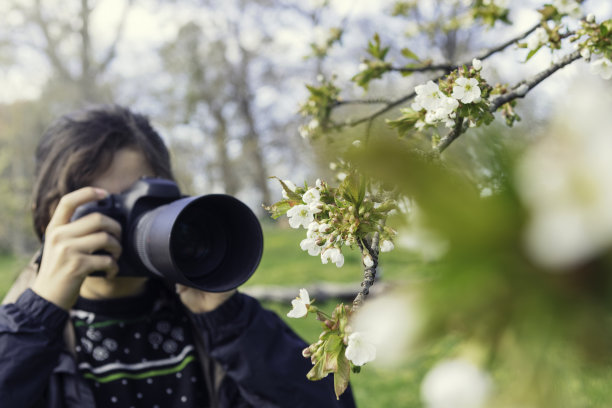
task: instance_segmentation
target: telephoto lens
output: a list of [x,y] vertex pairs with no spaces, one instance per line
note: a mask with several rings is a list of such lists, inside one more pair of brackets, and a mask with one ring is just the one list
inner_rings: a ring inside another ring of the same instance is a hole
[[263,236],[260,224],[256,217],[244,203],[229,195],[213,194],[199,197],[183,198],[157,208],[143,215],[135,225],[132,237],[138,258],[149,270],[171,281],[213,292],[226,291],[237,287],[246,281],[255,271],[260,261],[263,249]]

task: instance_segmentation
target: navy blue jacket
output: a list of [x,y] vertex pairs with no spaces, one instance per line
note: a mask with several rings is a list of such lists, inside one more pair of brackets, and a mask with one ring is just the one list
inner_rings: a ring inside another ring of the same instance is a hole
[[[302,357],[301,351],[306,345],[277,315],[262,308],[258,301],[238,292],[213,312],[190,315],[197,336],[196,343],[200,346],[199,355],[215,396],[213,407],[331,407],[346,408],[355,406],[350,388],[338,401],[334,395],[332,375],[318,382],[308,381],[305,376],[312,366],[309,360]],[[0,306],[0,406],[25,408],[34,407],[72,408],[95,408],[93,394],[78,372],[73,352],[67,342],[65,333],[70,332],[67,312],[47,301],[28,289],[15,302]]]

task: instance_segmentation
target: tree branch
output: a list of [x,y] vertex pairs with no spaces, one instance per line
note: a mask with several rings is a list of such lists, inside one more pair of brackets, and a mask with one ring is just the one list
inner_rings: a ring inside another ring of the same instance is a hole
[[522,98],[532,89],[544,80],[560,69],[581,58],[580,51],[576,50],[562,58],[562,59],[545,70],[528,79],[521,81],[513,87],[511,92],[501,95],[491,100],[490,112],[494,112],[501,106],[518,98]]
[[[339,101],[332,109],[340,105],[355,104],[385,104],[385,106],[374,112],[370,115],[353,121],[349,119],[342,123],[333,123],[337,126],[356,126],[367,121],[373,120],[397,106],[403,104],[416,96],[415,92],[411,93],[393,101],[386,101],[383,99],[368,99]],[[481,52],[476,58],[480,60],[485,60],[493,55],[506,49],[506,48],[528,36],[540,26],[542,22],[538,22],[527,30],[513,38],[493,48]],[[446,72],[450,72],[464,65],[471,65],[471,59],[470,61],[460,64],[454,66],[450,64],[442,64],[411,68],[407,67],[399,68],[390,68],[394,71],[404,72],[422,72],[438,70],[443,70]],[[446,75],[446,73],[432,79],[435,83]]]
[[[578,50],[569,54],[545,70],[527,79],[520,82],[514,86],[510,92],[501,95],[495,98],[490,101],[489,111],[493,113],[503,105],[516,99],[525,97],[527,93],[547,78],[560,69],[581,58],[580,51]],[[456,126],[449,134],[444,137],[436,147],[437,153],[442,153],[452,142],[458,138],[461,133],[461,127]]]
[[41,30],[46,41],[46,46],[45,51],[59,76],[66,80],[72,80],[72,77],[60,58],[57,52],[59,46],[55,38],[53,38],[49,30],[47,21],[43,18],[41,10],[42,9],[41,0],[36,0],[34,10],[34,18]]
[[455,121],[455,125],[451,131],[444,137],[440,141],[434,150],[438,153],[442,153],[450,144],[460,136],[463,130],[465,122],[464,118],[457,115],[457,117]]
[[116,35],[105,56],[102,60],[99,65],[98,72],[101,73],[105,72],[110,64],[115,58],[118,44],[121,40],[123,36],[126,20],[134,0],[129,0],[124,8],[122,13],[121,18],[116,31]]
[[364,302],[366,297],[369,293],[370,288],[374,283],[378,264],[379,242],[379,233],[377,232],[373,235],[371,247],[365,240],[357,240],[362,253],[366,249],[372,258],[373,262],[373,265],[369,267],[364,267],[364,273],[363,280],[361,284],[361,289],[353,301],[352,311],[354,311],[361,307]]

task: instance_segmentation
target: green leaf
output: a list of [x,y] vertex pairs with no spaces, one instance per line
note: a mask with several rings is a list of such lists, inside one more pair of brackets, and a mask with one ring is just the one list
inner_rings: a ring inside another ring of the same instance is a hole
[[535,49],[530,51],[527,56],[525,62],[529,61],[537,52],[541,47],[540,45],[539,47]]
[[355,172],[351,172],[342,182],[338,188],[339,194],[347,201],[357,207],[361,204],[362,199],[360,199],[361,194],[360,189],[360,179],[359,175]]
[[403,48],[401,51],[401,54],[407,58],[414,60],[419,61],[419,58],[414,52],[407,48]]
[[275,176],[273,176],[269,178],[274,178],[278,180],[282,187],[285,192],[289,198],[289,199],[302,202],[302,196],[298,194],[289,188],[285,182],[279,178]]
[[270,215],[273,219],[277,219],[281,216],[285,215],[287,212],[292,206],[290,202],[286,200],[282,200],[270,206],[264,206],[264,207],[270,214]]
[[351,369],[351,365],[349,361],[346,357],[343,352],[337,357],[337,370],[334,375],[334,388],[337,399],[342,395],[347,388],[349,383]]

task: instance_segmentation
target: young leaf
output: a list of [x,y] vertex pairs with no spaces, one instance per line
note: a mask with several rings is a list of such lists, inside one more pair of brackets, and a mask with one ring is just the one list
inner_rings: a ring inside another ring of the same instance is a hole
[[419,61],[419,58],[414,52],[407,48],[403,48],[401,51],[401,54],[407,58],[414,60]]
[[349,361],[346,357],[343,352],[338,356],[337,363],[337,370],[334,375],[334,388],[336,396],[339,400],[340,395],[342,395],[347,388],[349,383],[351,369],[351,365]]

